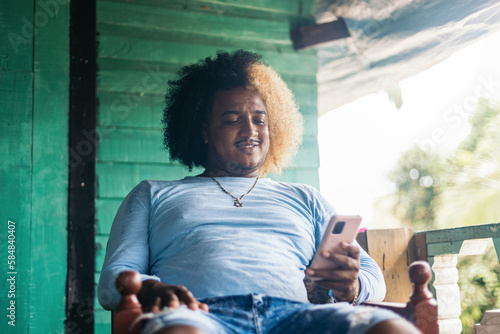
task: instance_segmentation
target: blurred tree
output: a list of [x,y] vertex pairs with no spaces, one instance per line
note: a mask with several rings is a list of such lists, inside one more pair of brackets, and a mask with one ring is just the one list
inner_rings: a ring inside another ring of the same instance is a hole
[[[397,188],[395,204],[393,208],[395,214],[405,225],[413,227],[415,230],[500,222],[500,102],[480,99],[476,106],[476,110],[469,119],[471,130],[469,134],[449,157],[440,156],[436,153],[422,150],[416,147],[402,154],[397,167],[388,175]],[[483,312],[487,310],[500,307],[500,266],[495,249],[491,245],[489,249],[482,257],[460,257],[457,267],[460,273],[459,287],[461,292],[463,333],[470,333],[475,323],[480,322]]]
[[491,242],[486,252],[479,259],[478,256],[460,256],[457,267],[460,274],[458,283],[460,287],[461,297],[461,309],[462,333],[471,333],[475,324],[480,322],[482,316],[486,310],[496,309],[500,308],[500,267],[495,250]]
[[415,147],[402,154],[399,160],[397,168],[389,173],[389,179],[396,185],[397,191],[395,204],[393,208],[393,213],[402,222],[404,226],[412,227],[416,230],[431,229],[435,227],[435,214],[437,201],[436,200],[441,191],[441,187],[442,179],[446,171],[446,165],[442,157],[436,153],[422,150],[418,147]]
[[496,222],[500,221],[500,102],[481,99],[477,103],[476,112],[470,117],[471,132],[461,143],[454,154],[450,164],[451,170],[438,201],[439,209],[436,215],[437,221],[436,225],[440,227],[474,225]]
[[488,223],[500,221],[500,102],[481,99],[477,102],[476,110],[469,120],[471,131],[454,152],[448,156],[435,152],[414,147],[402,154],[395,169],[387,175],[397,188],[393,210],[395,216],[406,226],[410,226],[417,230]]

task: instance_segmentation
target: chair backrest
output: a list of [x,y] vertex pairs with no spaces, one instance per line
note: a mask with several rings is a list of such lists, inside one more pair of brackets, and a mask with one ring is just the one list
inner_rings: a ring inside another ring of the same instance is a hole
[[412,228],[397,228],[393,229],[370,229],[358,233],[357,240],[360,245],[372,257],[382,270],[386,284],[387,292],[384,301],[389,302],[399,302],[406,303],[412,291],[412,284],[407,278],[410,264],[418,260],[426,260],[425,256],[419,256],[415,248],[414,236]]

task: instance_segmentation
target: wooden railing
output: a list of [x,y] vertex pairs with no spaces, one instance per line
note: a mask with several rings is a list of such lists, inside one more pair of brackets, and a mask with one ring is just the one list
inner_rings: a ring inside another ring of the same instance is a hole
[[[415,232],[408,228],[376,230],[368,230],[359,234],[357,240],[370,254],[383,270],[388,292],[385,300],[392,302],[401,302],[407,299],[412,290],[403,277],[406,273],[409,264],[416,260],[427,260],[431,266],[433,271],[433,278],[431,286],[438,303],[440,333],[460,334],[462,329],[459,317],[461,313],[460,304],[460,293],[458,282],[457,258],[461,255],[480,255],[484,253],[489,239],[492,239],[498,256],[500,252],[500,223],[492,224],[471,226]],[[497,333],[500,333],[500,319],[493,321],[489,323],[498,323]],[[500,312],[490,312],[490,317]],[[482,332],[479,327],[477,333]],[[486,326],[482,326],[485,331]]]

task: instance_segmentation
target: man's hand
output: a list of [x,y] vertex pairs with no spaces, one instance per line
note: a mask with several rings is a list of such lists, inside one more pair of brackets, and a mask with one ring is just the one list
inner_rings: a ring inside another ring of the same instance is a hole
[[312,277],[316,278],[315,283],[316,284],[322,287],[332,290],[336,300],[352,302],[360,288],[358,277],[360,266],[360,262],[359,258],[360,254],[359,247],[353,243],[342,242],[340,251],[327,252],[323,251],[320,255],[324,258],[334,263],[335,263],[335,269],[306,269],[306,275]]
[[159,310],[164,307],[171,307],[176,308],[180,305],[185,305],[190,309],[195,310],[200,309],[208,312],[208,307],[206,304],[198,302],[190,291],[186,287],[179,285],[168,285],[155,280],[146,280],[142,282],[142,287],[137,296],[144,312],[152,312]]

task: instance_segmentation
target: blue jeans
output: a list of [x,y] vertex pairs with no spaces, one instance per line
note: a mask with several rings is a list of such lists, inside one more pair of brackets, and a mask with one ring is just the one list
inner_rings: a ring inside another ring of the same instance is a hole
[[268,334],[281,334],[285,333],[294,334],[306,333],[311,334],[343,333],[347,334],[358,333],[364,333],[374,325],[384,320],[400,318],[390,311],[368,307],[358,306],[353,307],[347,303],[342,303],[318,305],[309,304],[256,294],[249,295],[208,298],[199,301],[206,303],[209,307],[209,313],[199,310],[193,311],[184,306],[177,308],[166,308],[153,316],[145,324],[143,333],[152,334],[156,331],[174,325],[187,325],[195,327],[209,334]]

